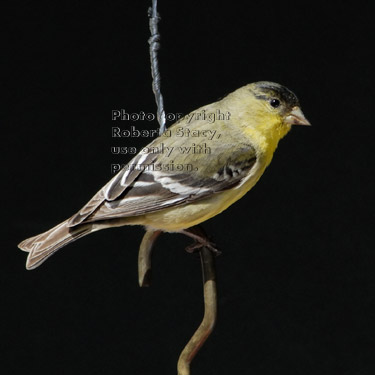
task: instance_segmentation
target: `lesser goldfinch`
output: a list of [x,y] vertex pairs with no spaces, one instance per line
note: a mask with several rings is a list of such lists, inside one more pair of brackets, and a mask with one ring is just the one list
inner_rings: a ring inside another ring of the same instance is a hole
[[296,95],[288,89],[276,83],[262,81],[247,85],[231,93],[221,100],[197,109],[178,121],[147,146],[113,177],[78,213],[46,232],[25,240],[18,245],[20,249],[29,252],[26,269],[34,269],[60,248],[77,239],[98,230],[126,225],[142,225],[149,229],[154,229],[169,232],[181,232],[204,221],[220,213],[240,198],[254,186],[270,162],[280,139],[290,131],[292,125],[310,125],[302,112]]

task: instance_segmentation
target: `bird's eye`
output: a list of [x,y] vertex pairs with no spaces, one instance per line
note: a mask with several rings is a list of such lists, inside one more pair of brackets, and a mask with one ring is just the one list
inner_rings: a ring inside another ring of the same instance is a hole
[[280,101],[277,99],[271,99],[270,104],[273,108],[278,108],[280,105]]

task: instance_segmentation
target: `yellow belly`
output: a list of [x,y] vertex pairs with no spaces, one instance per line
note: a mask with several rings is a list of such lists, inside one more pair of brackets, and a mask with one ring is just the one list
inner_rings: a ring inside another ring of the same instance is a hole
[[164,231],[177,231],[197,225],[217,215],[226,209],[244,195],[256,184],[266,167],[256,168],[255,173],[240,187],[236,189],[231,189],[185,205],[168,208],[159,211],[144,215],[138,218],[132,218],[132,224],[141,224],[154,229],[160,229]]

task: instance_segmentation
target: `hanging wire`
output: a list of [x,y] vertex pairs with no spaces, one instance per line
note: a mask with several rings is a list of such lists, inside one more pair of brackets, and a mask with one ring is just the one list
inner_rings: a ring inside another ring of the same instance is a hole
[[[215,262],[213,253],[209,246],[205,246],[200,249],[200,255],[202,267],[204,302],[204,316],[200,325],[181,353],[177,365],[178,375],[190,375],[190,364],[193,359],[212,331],[216,322],[217,312],[217,305],[216,282]],[[157,52],[160,47],[160,35],[158,31],[158,23],[160,18],[157,12],[157,0],[152,0],[152,7],[148,9],[149,24],[151,35],[148,41],[150,46],[151,73],[153,79],[152,86],[157,106],[157,117],[160,127],[159,134],[162,134],[166,129],[165,123],[166,119],[160,85],[160,76]],[[139,283],[141,287],[150,286],[151,282],[151,259],[153,246],[156,240],[162,232],[157,230],[148,229],[146,232],[140,246],[139,252],[138,263]],[[206,234],[201,227],[197,226],[181,231],[186,234],[190,234],[191,237],[205,239],[209,245],[209,240]]]
[[160,18],[157,12],[157,0],[152,0],[152,7],[150,7],[148,11],[149,19],[149,25],[151,36],[148,41],[150,48],[151,73],[153,79],[152,86],[157,106],[157,118],[160,126],[159,130],[159,134],[162,134],[166,129],[165,123],[166,119],[164,108],[163,96],[162,96],[160,88],[161,82],[157,54],[160,47],[160,35],[158,31],[158,23]]

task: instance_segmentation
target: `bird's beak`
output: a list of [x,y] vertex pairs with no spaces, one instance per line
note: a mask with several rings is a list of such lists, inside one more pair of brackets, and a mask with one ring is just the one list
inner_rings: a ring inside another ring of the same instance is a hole
[[303,113],[299,107],[297,106],[295,106],[289,114],[290,115],[286,116],[285,121],[287,124],[294,125],[300,125],[311,126],[310,122],[306,119]]

